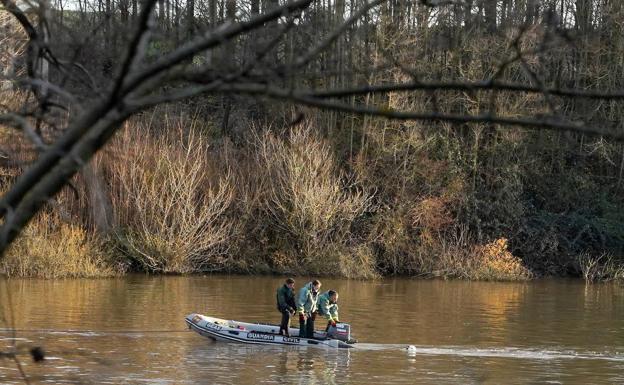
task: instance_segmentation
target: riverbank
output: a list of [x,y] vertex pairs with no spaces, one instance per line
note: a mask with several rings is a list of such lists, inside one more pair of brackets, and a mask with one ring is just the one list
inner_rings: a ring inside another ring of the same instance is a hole
[[[0,263],[3,273],[18,277],[104,277],[140,271],[157,274],[182,274],[204,272],[229,272],[252,274],[324,275],[366,279],[394,275],[485,280],[523,280],[545,276],[578,276],[590,281],[624,279],[624,264],[618,252],[624,246],[622,197],[600,181],[587,160],[585,167],[570,167],[554,181],[552,170],[534,166],[552,161],[541,157],[530,132],[512,136],[500,131],[495,137],[498,142],[482,149],[478,161],[471,154],[471,142],[451,135],[404,134],[386,130],[383,136],[368,132],[362,151],[345,153],[344,143],[308,122],[281,130],[252,128],[236,141],[215,131],[214,124],[177,106],[152,112],[131,120],[110,145],[81,174],[34,219]],[[8,133],[11,153],[24,162],[32,156],[32,148]],[[3,166],[2,186],[5,190],[21,171],[20,162]],[[525,150],[524,160],[498,149],[512,145]],[[601,201],[588,198],[602,190]]]

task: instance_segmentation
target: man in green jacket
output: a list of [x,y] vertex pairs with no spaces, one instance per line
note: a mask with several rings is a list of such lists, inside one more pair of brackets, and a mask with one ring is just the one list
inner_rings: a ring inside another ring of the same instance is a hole
[[326,331],[328,331],[330,326],[335,326],[339,322],[338,313],[338,307],[337,303],[338,297],[338,293],[333,290],[329,290],[319,296],[318,303],[318,311],[319,315],[323,316],[327,320],[327,324]]
[[297,301],[297,311],[299,314],[300,327],[299,336],[306,338],[313,338],[314,332],[314,323],[317,312],[317,304],[319,292],[321,285],[320,281],[316,280],[313,280],[300,289]]
[[296,306],[294,288],[295,284],[295,280],[291,278],[287,278],[283,286],[277,289],[277,308],[282,315],[280,326],[279,334],[289,336],[290,319],[295,313]]

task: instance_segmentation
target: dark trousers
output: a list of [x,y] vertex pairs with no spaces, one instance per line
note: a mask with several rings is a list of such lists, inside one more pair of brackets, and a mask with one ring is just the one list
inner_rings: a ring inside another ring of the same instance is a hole
[[300,334],[299,332],[300,337],[309,338],[313,338],[314,336],[314,324],[316,316],[316,313],[313,313],[307,317],[305,322],[300,320]]
[[284,309],[281,311],[282,315],[280,326],[280,334],[285,334],[283,335],[289,336],[289,328],[290,324],[291,314],[288,310],[289,309]]

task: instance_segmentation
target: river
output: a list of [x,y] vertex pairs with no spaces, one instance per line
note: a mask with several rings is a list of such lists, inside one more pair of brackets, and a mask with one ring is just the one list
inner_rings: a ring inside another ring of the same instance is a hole
[[[336,289],[340,294],[340,317],[352,325],[352,334],[360,340],[354,349],[299,348],[272,346],[252,346],[213,342],[187,330],[182,317],[192,312],[245,321],[278,322],[279,314],[275,309],[275,290],[284,281],[281,277],[215,276],[174,277],[134,275],[122,278],[94,280],[55,280],[11,279],[0,284],[1,314],[0,344],[6,352],[14,340],[21,353],[34,346],[41,346],[48,357],[43,363],[34,364],[25,353],[19,358],[31,383],[130,384],[573,384],[624,384],[624,286],[613,284],[587,285],[577,280],[541,280],[525,283],[506,283],[397,279],[370,281],[322,279],[324,289]],[[13,360],[0,358],[0,384],[24,384]],[[297,288],[306,282],[306,278],[297,278]],[[405,349],[409,344],[417,347],[414,353]],[[15,325],[15,340],[10,328]]]

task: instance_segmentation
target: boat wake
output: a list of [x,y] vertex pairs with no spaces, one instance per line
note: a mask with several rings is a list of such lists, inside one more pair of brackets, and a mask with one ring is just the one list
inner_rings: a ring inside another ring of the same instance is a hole
[[[617,362],[624,362],[624,352],[607,352],[585,351],[566,349],[540,348],[519,348],[511,347],[481,348],[461,346],[427,346],[399,344],[357,343],[352,346],[352,351],[403,351],[406,355],[413,356],[423,355],[436,356],[483,357],[519,359],[530,360],[599,360]],[[70,336],[91,337],[119,336],[133,338],[144,338],[158,335],[161,339],[163,334],[186,334],[188,331],[172,330],[132,330],[108,331],[36,329],[18,329],[14,331],[22,333],[22,336],[16,338],[9,335],[13,330],[8,328],[0,328],[0,341],[32,342],[27,338],[23,338],[24,333],[31,334],[66,335]]]
[[404,350],[409,356],[424,355],[439,355],[469,357],[484,357],[505,358],[535,360],[604,360],[609,361],[624,362],[624,352],[610,353],[604,352],[582,351],[569,350],[541,349],[538,348],[532,349],[508,347],[496,348],[476,348],[452,346],[439,347],[435,346],[426,346],[395,344],[358,343],[354,345],[356,350]]

